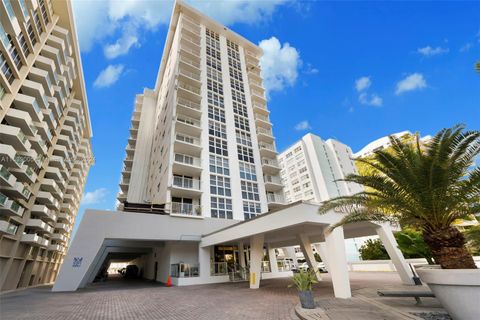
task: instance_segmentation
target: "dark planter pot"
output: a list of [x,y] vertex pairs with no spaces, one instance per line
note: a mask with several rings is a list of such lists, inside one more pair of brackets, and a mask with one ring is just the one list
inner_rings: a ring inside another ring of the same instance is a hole
[[299,291],[299,296],[302,308],[307,309],[313,309],[315,308],[314,301],[313,292],[311,291]]

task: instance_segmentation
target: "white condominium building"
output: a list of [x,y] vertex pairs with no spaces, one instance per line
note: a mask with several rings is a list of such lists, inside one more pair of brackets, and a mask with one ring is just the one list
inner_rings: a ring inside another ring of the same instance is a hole
[[[386,149],[390,147],[391,145],[390,141],[389,136],[384,136],[369,143],[359,151],[352,155],[355,158],[361,158],[368,157],[374,154],[374,152]],[[401,132],[390,135],[400,139],[409,139],[415,136],[409,131],[403,131]],[[421,143],[425,143],[429,141],[432,137],[429,135],[420,138]]]
[[323,142],[320,137],[309,133],[303,137],[279,155],[278,158],[281,169],[281,178],[285,188],[285,199],[287,203],[303,200],[317,202],[324,201],[338,196],[355,194],[363,190],[360,185],[336,180],[345,178],[349,174],[358,172],[352,159],[352,152],[350,147],[338,141],[331,139]]
[[118,197],[119,210],[130,211],[148,208],[178,215],[240,220],[249,219],[283,203],[282,185],[278,174],[280,170],[276,160],[277,154],[259,64],[262,52],[259,47],[225,27],[203,15],[194,9],[177,1],[170,24],[155,88],[137,96],[135,104]]
[[64,258],[91,161],[90,125],[80,57],[70,1],[30,0],[0,0],[0,217],[0,291],[53,282],[56,277],[59,268]]

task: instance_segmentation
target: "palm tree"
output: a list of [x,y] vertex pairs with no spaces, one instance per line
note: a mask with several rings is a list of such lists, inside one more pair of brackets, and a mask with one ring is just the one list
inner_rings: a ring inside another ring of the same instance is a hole
[[475,66],[476,70],[476,71],[480,73],[480,61],[478,61]]
[[390,140],[393,147],[388,151],[377,151],[371,159],[360,159],[359,161],[374,169],[364,175],[350,174],[343,181],[356,183],[365,186],[365,191],[349,196],[341,196],[324,202],[318,211],[323,214],[332,209],[338,209],[347,213],[340,222],[333,227],[359,221],[394,222],[421,230],[425,241],[429,247],[436,262],[446,269],[475,269],[476,266],[472,257],[465,247],[465,239],[461,232],[452,225],[452,221],[480,212],[480,167],[472,167],[475,157],[480,154],[480,131],[466,131],[463,125],[441,130],[427,143],[422,146],[417,133],[415,143],[403,142],[391,135]]

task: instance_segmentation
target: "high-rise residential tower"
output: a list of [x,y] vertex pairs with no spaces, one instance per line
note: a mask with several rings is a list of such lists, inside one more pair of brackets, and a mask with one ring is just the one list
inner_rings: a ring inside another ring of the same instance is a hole
[[259,63],[262,52],[259,47],[181,2],[177,0],[172,17],[155,88],[137,96],[132,121],[118,198],[120,210],[130,211],[134,207],[146,205],[166,211],[172,214],[242,220],[251,218],[283,203],[282,185],[278,174],[280,169],[276,160],[276,150]]
[[331,139],[323,141],[317,136],[312,134],[308,134],[281,153],[278,157],[281,168],[281,178],[285,188],[285,198],[287,203],[302,200],[317,202],[321,202],[338,196],[349,195],[362,191],[362,187],[356,184],[339,181],[349,174],[358,172],[352,159],[352,152],[350,147],[338,141]]
[[0,9],[0,209],[0,291],[53,282],[64,258],[92,158],[90,142],[91,133],[88,110],[80,57],[70,1],[32,0],[0,0]]

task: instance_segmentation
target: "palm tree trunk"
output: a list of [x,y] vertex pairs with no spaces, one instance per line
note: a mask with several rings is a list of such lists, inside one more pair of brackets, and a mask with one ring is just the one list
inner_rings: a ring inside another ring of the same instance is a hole
[[465,245],[466,241],[462,233],[456,227],[449,227],[445,229],[435,230],[424,230],[423,235],[425,241],[430,248],[434,259],[443,269],[475,269],[477,268],[472,256],[467,250]]

